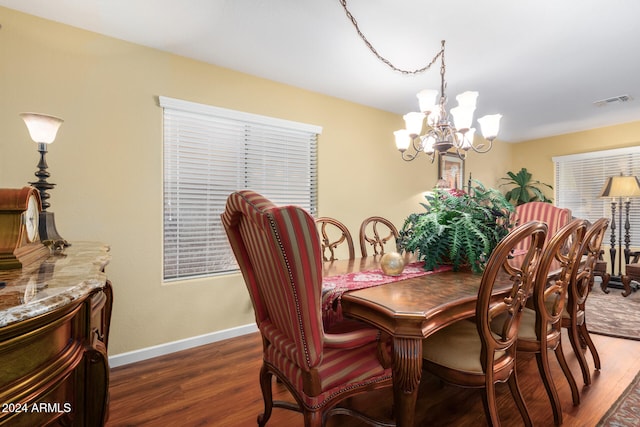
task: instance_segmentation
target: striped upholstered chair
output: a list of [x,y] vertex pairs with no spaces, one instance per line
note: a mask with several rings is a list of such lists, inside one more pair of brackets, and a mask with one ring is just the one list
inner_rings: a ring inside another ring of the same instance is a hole
[[[321,315],[322,257],[320,240],[314,220],[304,209],[293,206],[276,206],[264,197],[252,191],[245,190],[229,195],[222,221],[252,300],[257,324],[263,340],[263,363],[260,373],[260,381],[265,407],[264,413],[258,416],[258,424],[263,427],[269,419],[274,406],[303,412],[305,426],[321,426],[332,413],[347,413],[351,411],[336,406],[342,401],[352,395],[391,385],[391,370],[381,362],[388,359],[381,353],[380,332],[369,328],[342,334],[328,334],[323,331]],[[273,401],[271,388],[273,375],[285,385],[298,404]]]
[[[516,206],[516,218],[517,224],[523,224],[532,221],[541,221],[546,223],[548,227],[547,242],[564,226],[571,221],[572,214],[570,209],[557,207],[550,203],[542,202],[529,202]],[[530,242],[526,241],[521,243],[517,249],[525,249]]]

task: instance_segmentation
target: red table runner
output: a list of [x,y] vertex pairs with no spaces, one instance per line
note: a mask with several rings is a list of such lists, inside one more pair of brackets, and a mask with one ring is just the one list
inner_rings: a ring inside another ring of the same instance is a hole
[[442,266],[438,267],[432,271],[425,271],[423,268],[424,262],[415,262],[407,265],[399,276],[389,276],[384,274],[380,268],[372,270],[345,274],[327,277],[323,278],[322,295],[322,305],[323,321],[325,329],[342,320],[341,295],[347,291],[361,289],[394,282],[424,275],[442,272],[451,270],[452,266]]

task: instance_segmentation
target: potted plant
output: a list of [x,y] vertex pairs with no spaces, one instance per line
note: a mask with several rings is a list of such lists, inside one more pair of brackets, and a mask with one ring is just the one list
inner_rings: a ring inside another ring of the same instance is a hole
[[507,172],[508,177],[501,178],[507,181],[499,186],[510,185],[514,186],[504,194],[506,198],[517,206],[528,202],[537,201],[552,203],[552,200],[546,197],[540,188],[536,187],[542,185],[552,189],[551,185],[543,183],[539,181],[532,181],[532,174],[525,168],[523,168],[516,173],[511,172]]
[[467,266],[475,272],[482,272],[489,256],[498,243],[512,229],[512,215],[515,210],[513,206],[499,190],[486,188],[478,181],[474,179],[475,187],[469,188],[469,193],[459,190],[436,189],[426,196],[427,203],[421,203],[427,212],[409,214],[399,234],[398,249],[417,253],[420,260],[424,261],[424,268],[429,271],[440,265],[451,264],[455,270]]

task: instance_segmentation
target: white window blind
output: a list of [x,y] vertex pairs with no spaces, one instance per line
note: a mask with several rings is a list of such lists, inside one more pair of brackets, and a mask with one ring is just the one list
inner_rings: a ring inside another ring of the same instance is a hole
[[[617,149],[563,156],[553,158],[555,165],[555,202],[557,206],[571,209],[573,216],[587,219],[592,222],[599,218],[604,217],[611,219],[611,199],[598,197],[607,178],[621,174],[626,175],[640,176],[640,147],[628,147],[630,148]],[[630,226],[631,246],[640,247],[640,199],[630,198]],[[625,222],[624,199],[621,207],[620,200],[616,200],[615,231],[617,241],[621,235],[624,246]],[[610,234],[611,228],[609,228],[603,244],[610,244]],[[619,214],[622,206],[622,224]]]
[[160,105],[163,109],[164,145],[164,220],[163,231],[164,279],[168,281],[237,271],[237,266],[220,219],[229,194],[240,189],[252,189],[278,204],[292,204],[301,206],[315,216],[317,205],[317,136],[322,132],[320,127],[261,116],[164,97],[159,97]]

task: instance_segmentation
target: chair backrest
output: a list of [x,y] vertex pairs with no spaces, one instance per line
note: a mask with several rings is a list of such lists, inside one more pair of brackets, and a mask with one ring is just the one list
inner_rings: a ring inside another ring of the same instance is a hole
[[[586,220],[576,219],[563,227],[547,242],[539,265],[530,299],[536,314],[536,334],[539,341],[549,336],[552,331],[556,335],[561,334],[562,314],[566,303],[568,290],[575,264],[581,261],[581,250],[588,225]],[[548,278],[553,271],[553,279]]]
[[[547,224],[536,221],[532,221],[516,227],[504,238],[498,244],[490,256],[481,279],[476,308],[476,323],[482,344],[482,353],[481,363],[485,373],[491,371],[496,360],[496,355],[503,354],[499,358],[506,363],[515,361],[516,343],[519,325],[524,305],[533,285],[533,281],[539,264],[547,231]],[[509,295],[494,303],[493,291],[495,286],[510,286]],[[524,240],[531,242],[524,252],[519,252],[515,259],[512,254],[515,248]],[[494,320],[498,322],[503,322],[500,327],[501,334],[494,334],[491,325]]]
[[[373,255],[385,254],[385,244],[393,238],[396,245],[399,234],[397,229],[392,222],[385,218],[377,216],[372,216],[363,221],[360,228],[359,237],[362,258],[368,256],[367,246],[370,245],[372,247]],[[394,252],[397,248],[394,244]]]
[[572,317],[576,315],[576,310],[584,310],[585,303],[592,286],[594,277],[594,269],[601,252],[601,247],[609,222],[608,218],[600,218],[591,225],[587,230],[580,251],[582,257],[581,262],[575,264],[571,276],[571,282],[569,288],[569,297],[567,310]]
[[[570,222],[572,217],[570,209],[557,207],[550,203],[542,202],[529,202],[516,206],[516,224],[523,224],[530,221],[538,221],[545,222],[548,227],[547,235],[549,240],[561,228]],[[529,243],[524,241],[518,249],[524,249]]]
[[338,259],[335,252],[338,247],[339,246],[346,243],[348,251],[348,259],[355,259],[355,251],[352,237],[347,227],[342,223],[334,218],[326,217],[320,217],[316,219],[316,224],[318,225],[321,239],[323,261],[333,261]]
[[324,336],[320,312],[322,277],[322,264],[320,243],[314,219],[303,209],[295,206],[276,206],[264,197],[252,191],[244,190],[232,194],[228,197],[222,221],[249,292],[255,311],[257,325],[264,338],[269,341],[278,340],[278,347],[287,349],[285,354],[300,367],[312,368],[320,363]]

